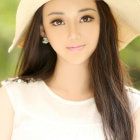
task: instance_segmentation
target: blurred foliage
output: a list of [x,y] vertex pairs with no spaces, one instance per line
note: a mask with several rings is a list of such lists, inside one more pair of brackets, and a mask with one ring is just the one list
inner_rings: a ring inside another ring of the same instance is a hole
[[134,87],[140,90],[140,36],[138,36],[138,37],[134,39],[134,40],[130,42],[126,48],[121,51],[120,52],[120,56],[122,61],[127,65],[128,65],[128,71],[130,75],[131,79],[134,84]]
[[13,50],[13,53],[9,54],[8,51],[9,46],[12,44],[12,40],[14,37],[15,26],[16,18],[16,12],[19,1],[19,0],[10,1],[8,0],[3,0],[5,1],[1,1],[0,6],[0,81],[9,77],[12,77],[14,74],[15,69],[18,58],[19,53],[20,51],[20,49],[17,49]]
[[[11,44],[14,37],[16,14],[17,7],[19,2],[19,0],[13,0],[11,1],[7,0],[3,0],[5,1],[1,1],[0,6],[0,81],[9,77],[12,77],[14,74],[17,62],[21,49],[19,48],[14,49],[9,55],[8,50],[8,49]],[[136,37],[124,50],[120,51],[120,56],[122,61],[127,64],[129,68],[128,70],[135,87],[136,88],[140,90],[140,37]]]

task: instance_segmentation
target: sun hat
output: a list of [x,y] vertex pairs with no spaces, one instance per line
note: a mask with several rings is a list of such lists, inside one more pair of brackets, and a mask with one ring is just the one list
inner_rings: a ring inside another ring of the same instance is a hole
[[[140,11],[140,0],[102,0],[104,1],[108,4],[114,16],[118,26],[118,40],[119,50],[121,50],[127,46],[132,40],[138,36],[140,36],[140,15],[139,17]],[[11,46],[9,47],[8,52],[9,54],[17,45],[17,47],[22,48],[24,43],[27,32],[32,20],[35,13],[41,6],[47,2],[52,1],[50,0],[21,0],[18,6],[16,16],[16,24],[15,35]]]

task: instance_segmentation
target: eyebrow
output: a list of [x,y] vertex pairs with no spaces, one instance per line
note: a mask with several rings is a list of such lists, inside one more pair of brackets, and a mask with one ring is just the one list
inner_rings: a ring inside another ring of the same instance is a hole
[[[91,8],[83,8],[85,9],[78,10],[78,13],[90,10],[95,11],[97,11],[95,9]],[[53,13],[49,13],[48,16],[53,15],[64,15],[64,13],[62,12],[51,12]]]

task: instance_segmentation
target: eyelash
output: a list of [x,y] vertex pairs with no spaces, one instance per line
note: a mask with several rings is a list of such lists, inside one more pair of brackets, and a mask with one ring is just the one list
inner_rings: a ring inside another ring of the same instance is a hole
[[[56,25],[53,24],[55,22],[62,21],[61,19],[56,19],[50,22],[52,24],[54,25],[52,26],[60,26],[58,24]],[[81,18],[85,17],[84,18],[86,17],[87,20],[89,18],[92,20],[88,21],[88,22],[92,21],[93,18],[94,20],[94,18],[88,15],[84,16]]]

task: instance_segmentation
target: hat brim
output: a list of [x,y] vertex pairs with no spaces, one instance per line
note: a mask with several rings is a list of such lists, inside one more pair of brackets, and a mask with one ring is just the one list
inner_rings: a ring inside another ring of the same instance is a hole
[[[118,44],[119,50],[121,50],[125,48],[130,42],[138,36],[140,36],[140,18],[137,17],[138,13],[140,13],[140,1],[138,0],[119,0],[115,1],[111,0],[104,0],[109,6],[113,14],[115,19],[118,26]],[[40,7],[47,2],[52,1],[50,0],[39,0],[38,2],[34,2],[34,4],[30,1],[29,1],[27,6],[27,0],[21,0],[17,10],[16,21],[16,31],[14,39],[12,44],[8,50],[8,53],[10,53],[16,46],[20,48],[22,48],[27,34],[27,31],[31,23],[33,16],[38,8]],[[26,8],[22,7],[26,5]],[[21,18],[21,14],[22,12],[22,16]],[[132,9],[134,10],[129,10]],[[28,10],[28,14],[27,12]],[[22,24],[22,28],[21,26]]]

